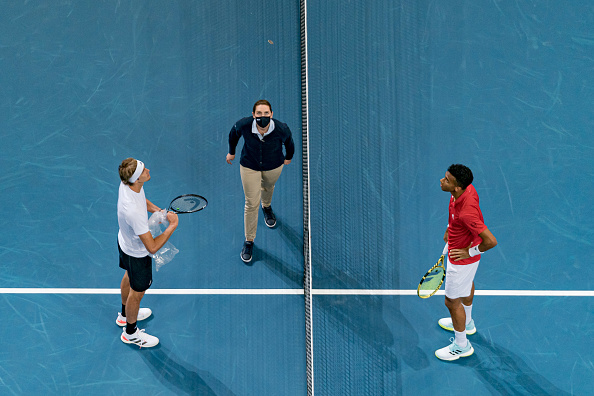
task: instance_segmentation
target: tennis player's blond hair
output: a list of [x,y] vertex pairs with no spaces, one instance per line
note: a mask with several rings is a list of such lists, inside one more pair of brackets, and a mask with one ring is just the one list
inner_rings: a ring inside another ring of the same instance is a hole
[[133,175],[136,170],[137,164],[137,160],[133,158],[128,158],[123,160],[119,167],[119,175],[122,182],[126,185],[133,185],[128,181]]

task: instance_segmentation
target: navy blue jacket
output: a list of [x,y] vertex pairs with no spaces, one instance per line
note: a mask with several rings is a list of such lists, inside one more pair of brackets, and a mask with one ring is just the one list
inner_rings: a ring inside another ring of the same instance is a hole
[[[240,137],[244,137],[244,143],[240,159],[240,164],[247,168],[258,171],[267,171],[277,168],[283,164],[285,159],[290,160],[294,157],[295,148],[290,129],[287,125],[273,118],[275,126],[274,130],[261,141],[252,131],[253,117],[246,117],[236,122],[229,132],[229,154],[234,155]],[[283,154],[283,145],[287,153]]]

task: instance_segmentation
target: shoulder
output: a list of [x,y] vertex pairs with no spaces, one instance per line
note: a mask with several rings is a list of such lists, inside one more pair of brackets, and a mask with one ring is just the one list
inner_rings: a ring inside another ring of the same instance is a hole
[[472,184],[470,184],[466,189],[467,195],[468,193],[468,198],[470,198],[473,200],[479,201],[478,200],[478,194],[476,190]]
[[130,188],[122,182],[120,182],[118,193],[118,201],[124,202],[130,200],[132,195],[132,192]]
[[289,128],[287,124],[281,121],[274,118],[273,119],[275,125],[275,129],[277,129],[282,132],[286,134],[291,134],[290,128]]
[[467,189],[468,196],[467,194],[464,201],[462,205],[460,216],[463,217],[473,217],[481,213],[478,195],[474,189],[474,188],[470,189],[471,185]]
[[236,122],[234,126],[235,128],[239,130],[247,127],[251,127],[253,121],[253,117],[244,117]]

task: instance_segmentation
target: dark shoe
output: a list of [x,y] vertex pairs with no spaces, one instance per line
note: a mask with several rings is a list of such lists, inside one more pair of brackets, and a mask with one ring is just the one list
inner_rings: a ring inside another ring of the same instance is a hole
[[246,263],[250,262],[252,259],[252,255],[254,243],[253,241],[245,241],[241,252],[241,259]]
[[272,209],[271,206],[267,206],[269,207],[262,207],[263,213],[264,213],[265,223],[269,228],[273,228],[276,224],[276,218]]

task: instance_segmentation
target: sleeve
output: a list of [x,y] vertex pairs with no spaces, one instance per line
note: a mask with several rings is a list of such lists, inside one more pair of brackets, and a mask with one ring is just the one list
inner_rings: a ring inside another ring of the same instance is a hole
[[144,212],[136,211],[134,212],[127,212],[126,221],[132,229],[135,235],[139,236],[149,232],[148,215]]
[[295,147],[294,143],[290,129],[286,126],[286,136],[283,142],[286,152],[285,159],[288,160],[292,160],[293,157],[295,152]]
[[474,235],[478,235],[483,232],[487,228],[483,221],[477,208],[473,207],[472,209],[463,215],[460,219],[464,224],[467,229]]
[[234,155],[236,154],[236,147],[238,143],[241,136],[241,132],[238,130],[237,123],[235,123],[233,127],[231,129],[229,133],[229,154]]

